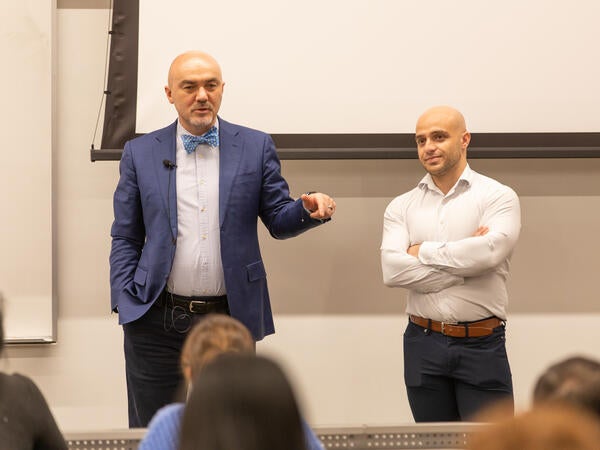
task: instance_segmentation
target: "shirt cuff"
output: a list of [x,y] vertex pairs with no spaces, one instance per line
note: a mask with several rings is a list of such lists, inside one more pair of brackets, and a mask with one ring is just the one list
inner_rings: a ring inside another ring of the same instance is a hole
[[434,264],[434,259],[437,252],[439,248],[443,247],[446,244],[443,242],[430,241],[426,241],[420,244],[419,253],[418,258],[421,263],[428,265]]

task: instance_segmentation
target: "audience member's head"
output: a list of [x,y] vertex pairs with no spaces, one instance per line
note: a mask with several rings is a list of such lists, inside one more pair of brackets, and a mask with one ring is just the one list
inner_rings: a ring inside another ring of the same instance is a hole
[[[0,372],[0,409],[2,419],[0,429],[0,449],[18,449],[33,448],[61,450],[67,450],[67,445],[57,425],[46,401],[42,393],[34,382],[26,376],[19,374],[8,374]],[[0,354],[4,347],[3,306],[3,299],[0,293]]]
[[534,406],[549,402],[560,402],[582,407],[596,414],[597,418],[600,418],[600,362],[581,356],[576,356],[564,360],[549,367],[539,378],[534,389],[533,396]]
[[239,321],[229,316],[221,314],[211,314],[198,323],[191,331],[187,337],[181,352],[181,363],[182,371],[188,383],[195,378],[205,365],[221,354],[230,352],[235,353],[254,353],[255,343],[248,329]]
[[598,450],[600,446],[600,427],[593,415],[583,410],[563,405],[549,405],[538,406],[532,410],[508,419],[501,420],[472,433],[467,446],[467,450]]
[[600,446],[600,427],[594,416],[582,410],[570,406],[554,404],[547,404],[535,408],[523,414],[488,425],[479,430],[472,432],[467,446],[467,450],[598,450]]
[[298,406],[292,389],[285,375],[276,363],[263,357],[241,354],[223,354],[202,369],[201,380],[195,383],[185,410],[181,433],[180,450],[305,450],[306,446]]

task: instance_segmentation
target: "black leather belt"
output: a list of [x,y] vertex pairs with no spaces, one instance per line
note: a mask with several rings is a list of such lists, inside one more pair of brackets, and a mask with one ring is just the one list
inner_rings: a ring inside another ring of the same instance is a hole
[[189,312],[196,314],[205,314],[213,312],[229,313],[228,304],[226,295],[220,296],[196,296],[188,297],[176,295],[164,290],[154,304],[155,306],[172,308],[176,307],[180,307]]

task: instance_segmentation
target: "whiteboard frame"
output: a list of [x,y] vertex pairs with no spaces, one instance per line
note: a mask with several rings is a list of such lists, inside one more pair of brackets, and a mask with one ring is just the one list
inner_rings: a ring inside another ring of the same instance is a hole
[[[56,262],[55,248],[56,230],[56,209],[54,169],[55,165],[55,159],[54,150],[56,146],[55,118],[56,106],[56,32],[57,0],[50,0],[49,13],[49,56],[50,61],[48,74],[46,74],[50,87],[50,130],[49,142],[50,146],[50,186],[51,192],[50,197],[50,221],[51,231],[50,254],[51,262],[50,273],[51,319],[50,334],[30,335],[4,336],[4,342],[6,346],[49,344],[57,343],[57,319],[58,305],[56,287],[56,274],[55,270]],[[32,8],[39,4],[47,4],[47,0],[27,0]],[[4,313],[4,330],[6,335],[6,317]]]

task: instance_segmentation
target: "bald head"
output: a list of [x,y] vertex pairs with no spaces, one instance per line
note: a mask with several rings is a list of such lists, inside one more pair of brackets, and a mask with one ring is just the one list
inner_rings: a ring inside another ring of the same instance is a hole
[[222,79],[221,69],[215,58],[208,54],[200,51],[188,51],[177,56],[171,64],[168,75],[168,86],[172,88],[174,80],[176,79],[178,74],[182,71],[194,68],[205,68],[217,73],[220,79]]
[[417,122],[416,129],[427,127],[428,125],[435,124],[441,125],[452,128],[454,130],[460,133],[466,132],[466,123],[464,117],[461,112],[449,106],[435,106],[425,111],[419,118]]

